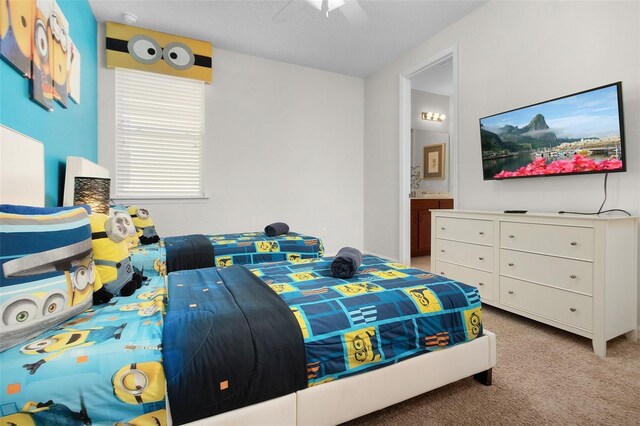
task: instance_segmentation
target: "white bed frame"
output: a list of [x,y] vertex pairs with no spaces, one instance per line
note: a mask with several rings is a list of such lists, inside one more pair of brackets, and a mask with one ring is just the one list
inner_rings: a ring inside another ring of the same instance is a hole
[[[312,387],[274,399],[190,423],[191,426],[218,425],[278,425],[332,425],[350,420],[397,403],[464,378],[485,373],[484,381],[490,380],[491,369],[496,365],[496,336],[491,332],[484,329],[484,335],[472,341],[449,348],[421,355],[380,369]],[[44,153],[41,143],[18,134],[10,133],[10,129],[0,126],[1,132],[2,172],[0,176],[3,188],[2,202],[6,203],[39,205],[38,200],[44,201]],[[5,196],[5,185],[9,182],[21,182],[25,177],[29,180],[34,177],[39,184],[30,188],[28,201],[23,203],[19,188]],[[28,169],[32,176],[24,173],[25,168],[15,167],[4,168],[9,159],[14,164],[29,165]],[[171,422],[169,402],[166,397],[169,425]],[[85,159],[79,163],[87,164]]]
[[472,341],[412,358],[380,369],[312,387],[281,397],[190,423],[189,426],[230,425],[246,426],[255,425],[333,425],[350,420],[397,403],[464,378],[487,372],[496,366],[496,339],[494,333],[484,330],[484,335]]

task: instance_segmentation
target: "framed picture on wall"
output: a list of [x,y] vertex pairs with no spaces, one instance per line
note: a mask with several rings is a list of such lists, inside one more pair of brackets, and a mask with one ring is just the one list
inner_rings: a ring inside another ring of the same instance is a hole
[[445,144],[437,144],[435,145],[428,145],[424,146],[424,161],[423,165],[424,175],[424,180],[435,179],[445,179]]

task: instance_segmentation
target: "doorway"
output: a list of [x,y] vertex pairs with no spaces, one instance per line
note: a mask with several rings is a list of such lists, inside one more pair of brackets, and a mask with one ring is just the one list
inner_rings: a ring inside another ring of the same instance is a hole
[[431,270],[430,257],[431,239],[431,210],[441,208],[453,208],[458,194],[457,159],[457,49],[453,47],[439,55],[413,67],[400,75],[400,231],[399,236],[400,262],[422,269]]

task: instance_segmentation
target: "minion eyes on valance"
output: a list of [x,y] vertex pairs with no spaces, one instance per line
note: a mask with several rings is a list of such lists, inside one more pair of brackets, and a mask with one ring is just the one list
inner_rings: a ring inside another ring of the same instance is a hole
[[212,80],[212,44],[207,42],[111,22],[106,22],[106,64],[108,68],[120,67],[199,80],[210,84]]

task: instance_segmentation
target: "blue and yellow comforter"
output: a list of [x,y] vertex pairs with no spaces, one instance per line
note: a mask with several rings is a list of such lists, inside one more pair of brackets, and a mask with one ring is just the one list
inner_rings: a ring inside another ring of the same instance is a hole
[[87,310],[81,314],[23,344],[0,353],[0,424],[68,425],[129,423],[166,425],[165,399],[165,380],[161,354],[164,300],[166,295],[163,277],[156,277],[131,296],[124,298],[114,298],[111,303]]
[[330,267],[332,258],[310,260],[299,262],[283,262],[261,265],[246,265],[274,290],[289,306],[302,329],[305,342],[309,386],[315,385],[384,366],[426,352],[444,348],[475,339],[482,334],[481,305],[478,289],[450,279],[373,256],[365,256],[357,274],[352,279],[340,279],[332,277]]
[[[245,264],[284,261],[294,261],[302,259],[321,258],[324,254],[324,248],[321,239],[292,232],[274,237],[267,237],[264,232],[249,232],[218,235],[207,235],[214,249],[214,260],[216,266],[230,266],[236,264]],[[140,246],[130,250],[133,265],[144,272],[145,276],[165,275],[167,271],[166,265],[167,257],[164,241],[158,243]]]

